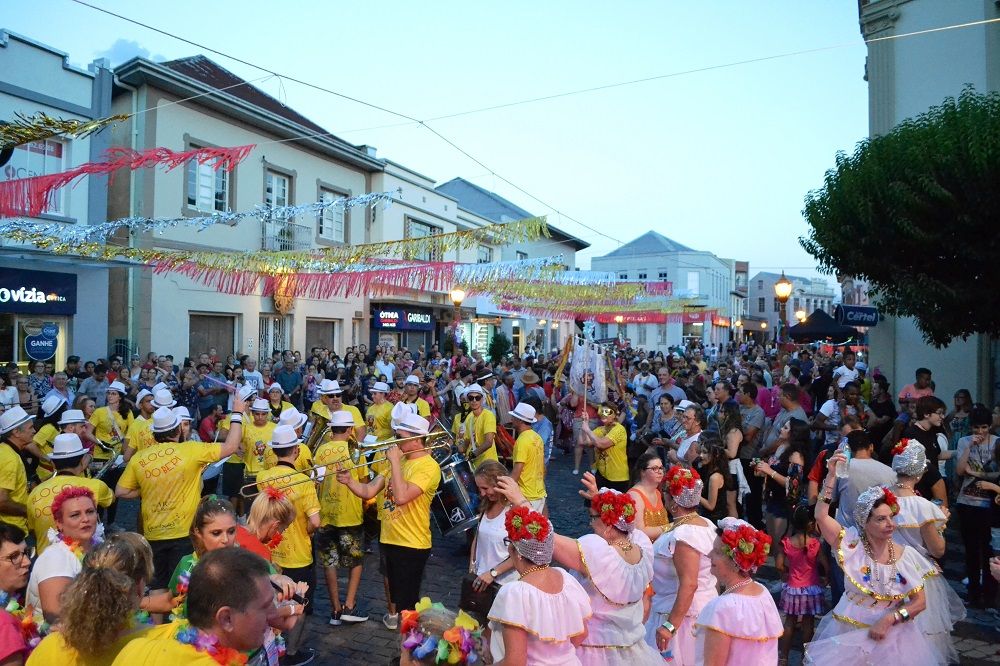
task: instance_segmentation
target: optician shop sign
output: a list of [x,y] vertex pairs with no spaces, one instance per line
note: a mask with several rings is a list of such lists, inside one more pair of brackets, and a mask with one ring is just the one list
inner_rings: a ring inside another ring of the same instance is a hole
[[405,330],[421,330],[430,331],[434,330],[434,320],[432,315],[428,312],[413,310],[406,310],[394,308],[379,308],[374,311],[373,321],[375,328],[382,329]]
[[72,315],[76,314],[77,288],[77,276],[72,274],[0,268],[0,313],[51,315]]

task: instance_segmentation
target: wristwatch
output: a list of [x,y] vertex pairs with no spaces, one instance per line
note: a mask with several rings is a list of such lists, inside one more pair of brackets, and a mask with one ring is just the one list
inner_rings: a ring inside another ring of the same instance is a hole
[[668,620],[666,620],[660,625],[665,629],[672,635],[676,634],[676,627]]
[[499,573],[495,568],[491,568],[489,571],[490,575],[495,579],[499,577]]

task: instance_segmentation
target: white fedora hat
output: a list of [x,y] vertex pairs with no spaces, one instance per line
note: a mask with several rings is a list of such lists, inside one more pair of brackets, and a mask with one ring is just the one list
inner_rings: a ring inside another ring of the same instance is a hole
[[57,424],[61,426],[63,425],[85,423],[86,419],[82,410],[71,409],[64,412]]
[[352,427],[355,425],[352,414],[342,409],[341,411],[333,412],[328,425],[332,427]]
[[87,452],[83,445],[81,440],[77,434],[73,433],[61,433],[54,438],[52,451],[48,457],[52,459],[63,459],[81,456]]
[[429,422],[425,419],[416,414],[411,412],[406,414],[400,422],[394,426],[395,429],[419,435],[427,435],[430,428]]
[[253,401],[251,408],[251,412],[270,412],[270,405],[267,399],[258,398]]
[[294,428],[299,428],[304,426],[308,420],[308,415],[301,413],[296,408],[292,407],[282,411],[279,416],[278,425],[288,425]]
[[420,380],[416,375],[411,374],[405,378],[404,385],[409,384],[420,385]]
[[238,394],[241,399],[245,401],[249,401],[257,396],[257,391],[254,387],[250,386],[244,386],[239,389]]
[[123,395],[127,395],[127,390],[125,386],[122,382],[116,380],[111,382],[108,388],[109,391],[115,391]]
[[145,398],[153,396],[152,392],[146,389],[141,389],[136,396],[136,405],[140,404]]
[[273,431],[270,445],[273,449],[286,448],[297,445],[302,441],[296,434],[293,427],[285,425],[278,425]]
[[526,423],[533,424],[537,422],[536,411],[534,407],[525,403],[518,403],[513,410],[509,412],[510,415]]
[[380,382],[375,382],[369,390],[371,392],[376,392],[389,393],[390,389],[389,385],[385,382],[378,381]]
[[173,408],[173,413],[181,420],[191,421],[193,420],[187,407],[185,406],[178,406]]
[[179,426],[180,420],[169,407],[160,407],[153,414],[151,430],[155,433],[167,432]]
[[284,392],[283,387],[279,383],[275,382],[268,387],[268,393],[276,391],[283,394]]
[[43,417],[48,417],[52,415],[68,402],[63,396],[56,394],[51,394],[46,397],[41,404],[41,408],[43,413]]
[[338,395],[344,393],[339,384],[336,380],[325,379],[321,381],[319,388],[319,393],[322,395]]
[[464,389],[461,396],[466,397],[473,394],[485,395],[485,392],[481,385],[477,383],[473,383]]
[[163,388],[158,390],[154,391],[154,405],[158,408],[163,407],[170,408],[175,407],[177,403],[169,389]]
[[27,422],[31,421],[32,417],[20,406],[15,406],[5,411],[0,416],[0,434],[5,434],[11,431]]

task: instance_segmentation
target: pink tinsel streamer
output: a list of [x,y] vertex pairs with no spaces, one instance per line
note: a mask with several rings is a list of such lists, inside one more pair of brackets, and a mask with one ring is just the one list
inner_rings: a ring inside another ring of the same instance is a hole
[[161,147],[139,152],[123,147],[113,147],[106,152],[106,161],[86,163],[64,172],[8,181],[0,183],[0,217],[28,216],[35,217],[46,210],[55,191],[86,175],[105,175],[123,168],[133,170],[161,165],[169,171],[193,159],[200,164],[210,164],[216,169],[231,171],[248,156],[254,145],[247,145],[229,148],[203,148],[181,152],[177,152]]

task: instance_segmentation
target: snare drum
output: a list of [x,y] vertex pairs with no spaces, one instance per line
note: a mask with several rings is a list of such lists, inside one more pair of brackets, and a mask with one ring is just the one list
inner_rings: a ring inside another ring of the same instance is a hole
[[445,447],[443,446],[439,448],[435,448],[430,451],[430,455],[440,466],[444,467],[453,457],[451,447]]
[[478,523],[478,513],[479,497],[471,462],[457,454],[449,457],[441,467],[441,482],[431,504],[431,511],[438,528],[445,537],[468,530]]

